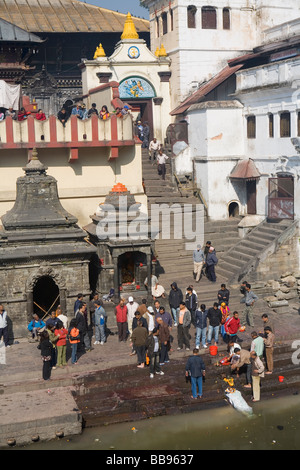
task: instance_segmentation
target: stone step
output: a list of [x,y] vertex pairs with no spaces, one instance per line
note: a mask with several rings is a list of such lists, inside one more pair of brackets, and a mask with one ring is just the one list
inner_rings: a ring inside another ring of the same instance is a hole
[[253,233],[250,233],[249,237],[247,237],[247,241],[253,241],[258,244],[264,246],[268,245],[268,244],[274,240],[275,240],[276,236],[272,236],[263,234],[260,234],[257,232]]

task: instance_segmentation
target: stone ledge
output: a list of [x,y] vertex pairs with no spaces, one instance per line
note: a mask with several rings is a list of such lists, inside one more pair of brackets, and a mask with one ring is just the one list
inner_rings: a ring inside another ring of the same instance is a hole
[[0,402],[1,413],[0,420],[0,448],[9,446],[8,441],[15,442],[18,446],[30,443],[34,440],[48,440],[69,435],[79,435],[82,431],[82,416],[71,393],[72,389],[59,387],[51,390],[51,392],[46,389],[33,391],[22,393],[22,392],[11,395],[0,395]]

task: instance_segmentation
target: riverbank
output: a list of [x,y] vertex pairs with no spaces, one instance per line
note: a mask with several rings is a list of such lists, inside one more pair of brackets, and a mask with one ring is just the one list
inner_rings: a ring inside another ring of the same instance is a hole
[[[1,408],[0,425],[0,447],[6,448],[10,438],[17,446],[29,443],[37,439],[41,441],[53,439],[57,436],[79,435],[89,419],[92,425],[129,421],[165,414],[166,409],[169,414],[184,413],[209,406],[208,404],[190,403],[190,384],[186,384],[184,378],[184,365],[191,351],[177,351],[177,335],[174,327],[174,341],[169,364],[163,365],[164,377],[157,376],[151,381],[148,369],[137,369],[136,356],[130,356],[130,343],[119,343],[116,335],[109,336],[106,344],[94,346],[93,350],[80,356],[77,365],[71,365],[69,360],[67,366],[52,371],[51,380],[46,382],[42,378],[42,361],[36,343],[30,343],[24,339],[5,350],[4,364],[0,364],[1,381],[0,388],[0,404]],[[296,338],[300,328],[300,318],[298,314],[281,316],[276,319],[276,343],[279,348],[285,344],[290,348],[280,353],[285,362],[280,363],[281,371],[288,368],[287,364],[292,355],[291,340]],[[211,388],[218,397],[212,399],[210,405],[224,406],[224,395],[221,387],[222,375],[227,371],[214,366],[216,359],[211,357],[208,350],[202,349],[200,352],[211,371],[207,379],[206,388],[211,380]],[[297,388],[297,382],[292,383],[294,376],[290,375],[280,386],[280,392],[286,389],[288,393],[294,393]],[[242,347],[249,348],[251,328],[240,334]],[[255,329],[261,331],[261,318],[255,318]],[[226,351],[226,345],[220,343],[219,352],[223,356]],[[194,337],[195,329],[191,327],[191,349],[194,345]],[[267,381],[278,382],[276,369],[273,379],[269,375]],[[131,411],[148,403],[138,414]],[[93,397],[102,408],[93,408]],[[104,407],[109,403],[110,407]]]

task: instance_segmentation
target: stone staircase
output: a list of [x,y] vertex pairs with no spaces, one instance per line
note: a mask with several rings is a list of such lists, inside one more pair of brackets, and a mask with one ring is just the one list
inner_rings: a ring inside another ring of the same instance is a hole
[[[211,241],[216,250],[219,262],[216,268],[217,282],[212,284],[204,275],[197,285],[193,277],[193,270],[192,251],[186,249],[186,238],[176,238],[177,233],[174,229],[174,220],[170,224],[170,239],[164,239],[158,238],[155,242],[156,260],[157,258],[156,273],[167,294],[169,293],[171,283],[175,281],[184,293],[188,285],[192,284],[198,295],[199,303],[203,303],[210,307],[217,299],[217,292],[220,288],[220,283],[225,283],[231,292],[230,305],[231,311],[241,311],[239,284],[241,280],[247,279],[247,274],[254,272],[258,262],[270,253],[275,252],[281,242],[287,238],[295,223],[291,221],[283,221],[276,223],[263,222],[249,232],[242,240],[238,232],[238,225],[241,219],[240,217],[233,217],[226,220],[210,221],[204,218],[204,244],[207,240]],[[178,204],[182,207],[186,204],[201,204],[200,200],[192,194],[183,197],[172,180],[170,160],[167,164],[166,180],[164,181],[158,176],[156,164],[149,162],[148,151],[144,149],[142,153],[142,164],[144,181],[148,200],[148,210],[151,218],[151,204]],[[257,291],[260,300],[256,304],[256,313],[257,317],[266,312],[266,302],[262,299],[271,293],[268,288],[262,288]],[[168,306],[168,299],[161,301]]]
[[[206,375],[203,386],[203,398],[199,400],[191,400],[190,383],[185,382],[184,373],[187,358],[171,360],[170,364],[163,366],[164,376],[157,376],[153,379],[149,379],[149,368],[137,369],[135,365],[129,365],[107,370],[101,370],[77,380],[77,386],[73,393],[77,406],[82,412],[84,427],[88,428],[116,423],[140,420],[157,416],[178,414],[219,407],[229,406],[225,398],[225,390],[228,386],[224,379],[232,376],[234,380],[234,386],[238,388],[255,413],[255,407],[251,401],[251,389],[242,388],[246,380],[243,372],[239,378],[231,374],[230,366],[224,366],[216,367],[216,362],[226,355],[226,351],[219,352],[217,356],[211,356],[207,350],[202,356],[206,366]],[[265,376],[261,381],[261,399],[266,400],[298,393],[300,385],[299,367],[292,362],[290,343],[276,345],[274,349],[274,374]],[[279,383],[277,375],[284,375],[284,383]]]
[[265,220],[253,229],[243,238],[236,243],[228,250],[224,253],[217,267],[216,272],[220,275],[226,277],[229,283],[239,282],[254,272],[259,262],[276,251],[282,243],[290,237],[297,224],[297,221],[283,220],[276,223]]

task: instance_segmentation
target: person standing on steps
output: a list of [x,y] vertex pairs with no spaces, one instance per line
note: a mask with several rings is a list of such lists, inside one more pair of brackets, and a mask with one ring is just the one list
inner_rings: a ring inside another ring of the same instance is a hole
[[207,275],[208,279],[212,282],[216,282],[215,266],[217,265],[218,261],[218,259],[216,255],[214,247],[210,247],[209,250],[206,260],[207,271]]
[[158,154],[157,156],[158,174],[162,176],[162,180],[165,180],[166,170],[166,163],[169,157],[165,154],[164,154],[162,150],[160,149]]
[[253,308],[255,303],[258,299],[258,298],[253,292],[251,289],[251,286],[248,282],[245,287],[245,294],[243,298],[242,298],[240,302],[245,304],[245,306],[242,312],[241,319],[241,324],[242,326],[246,326],[247,322],[247,320],[250,327],[254,327],[253,314]]
[[191,314],[191,321],[194,327],[196,325],[196,321],[195,314],[197,307],[197,296],[193,291],[192,287],[188,287],[187,290],[186,298],[185,300],[186,306],[189,310]]
[[146,342],[146,350],[147,350],[150,361],[150,378],[154,378],[155,373],[159,375],[164,375],[164,372],[161,371],[159,356],[160,358],[160,351],[161,347],[159,339],[159,328],[155,327],[151,333],[149,335]]
[[272,374],[273,372],[273,356],[274,346],[275,336],[272,331],[270,327],[269,328],[268,326],[264,328],[265,335],[264,342],[266,357],[266,362],[268,371],[264,373],[268,374]]
[[182,350],[184,344],[187,351],[190,350],[190,337],[189,330],[191,323],[191,315],[190,311],[186,308],[186,305],[184,301],[180,302],[180,307],[178,317],[178,324],[177,328],[178,334],[178,346],[177,350]]
[[213,335],[214,336],[215,344],[218,344],[219,332],[220,327],[222,319],[222,314],[220,310],[217,302],[215,302],[213,306],[214,307],[209,308],[207,315],[208,321],[209,319],[208,334],[207,341],[210,346],[212,339]]
[[147,329],[143,326],[143,322],[140,320],[137,321],[137,326],[133,329],[131,337],[132,341],[133,344],[137,354],[137,360],[138,364],[137,367],[139,368],[143,368],[145,367],[146,357],[146,342],[148,338],[148,333]]
[[227,289],[225,284],[221,284],[221,288],[218,292],[217,297],[218,297],[219,305],[221,305],[224,301],[227,307],[229,304],[230,291]]
[[170,331],[168,326],[163,320],[160,316],[156,320],[158,325],[159,333],[159,339],[161,347],[160,352],[160,365],[164,365],[167,362],[169,362],[168,355],[168,349],[170,342]]
[[201,277],[202,268],[205,262],[205,258],[204,253],[201,248],[201,245],[197,245],[197,249],[195,250],[194,250],[193,254],[194,272],[193,270],[194,279],[198,282],[200,281]]
[[[193,356],[190,356],[186,364],[186,376],[187,378],[190,374],[191,380],[192,395],[191,398],[193,399],[202,398],[202,383],[206,373],[205,369],[205,365],[202,358],[199,354],[199,351],[196,347],[193,351]],[[196,392],[198,387],[198,393]]]
[[201,304],[200,309],[196,309],[196,344],[195,346],[198,350],[200,347],[200,341],[202,341],[202,344],[203,348],[207,348],[206,342],[207,322],[207,314],[208,312],[206,308],[205,304]]
[[149,148],[149,160],[151,163],[151,159],[154,163],[157,159],[157,157],[160,147],[160,143],[155,136],[151,142],[150,141]]
[[120,299],[119,305],[116,306],[115,311],[116,319],[118,330],[119,343],[120,342],[126,342],[127,338],[128,325],[127,316],[127,306],[125,305],[125,301],[124,299]]
[[254,351],[260,359],[263,359],[264,351],[264,339],[260,336],[258,335],[256,331],[254,331],[251,333],[252,341],[250,347],[250,351]]
[[264,377],[264,366],[261,360],[258,356],[255,351],[251,351],[250,353],[252,369],[252,390],[253,396],[252,401],[256,402],[261,400],[260,399],[260,379]]
[[182,291],[178,287],[176,282],[171,283],[171,289],[169,293],[169,303],[174,321],[174,326],[177,326],[177,317],[179,312],[179,308],[180,304],[183,300],[183,295]]

